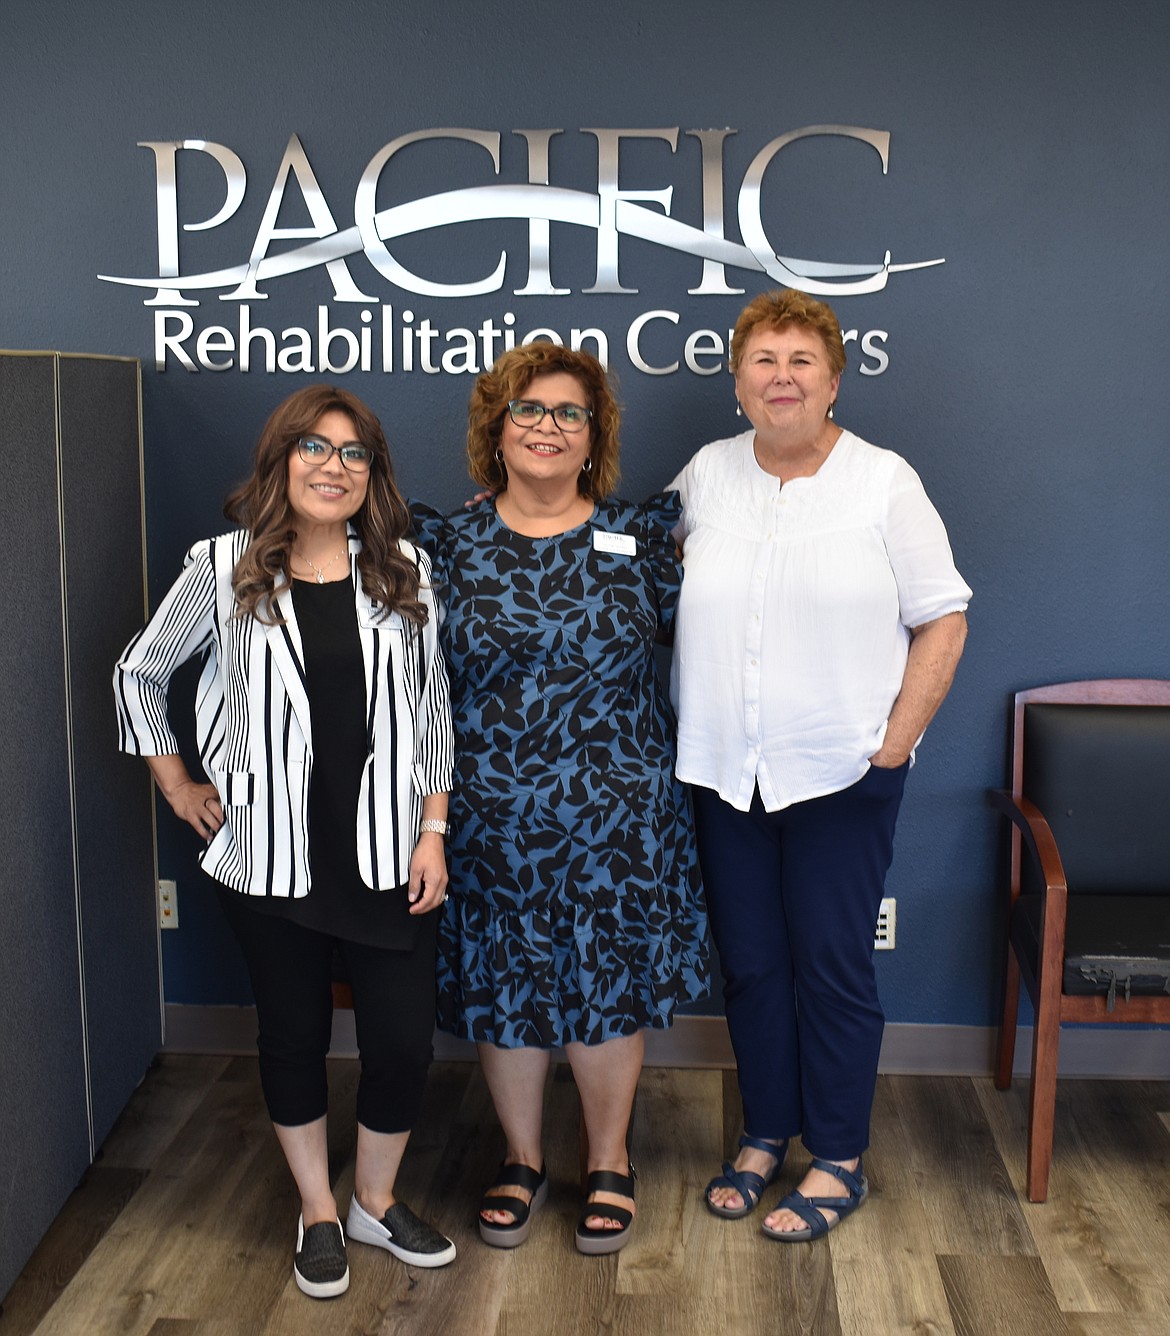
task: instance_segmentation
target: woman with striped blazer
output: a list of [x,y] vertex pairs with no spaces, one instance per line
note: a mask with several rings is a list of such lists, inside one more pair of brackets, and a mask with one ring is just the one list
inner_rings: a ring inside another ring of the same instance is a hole
[[[330,1037],[332,960],[339,950],[351,981],[361,1059],[355,1188],[347,1220],[347,1234],[422,1267],[451,1262],[455,1245],[394,1198],[394,1185],[429,1067],[434,1017],[435,912],[446,897],[445,834],[453,749],[447,675],[437,641],[437,612],[427,556],[404,539],[410,516],[397,489],[383,428],[365,405],[346,390],[320,385],[300,390],[275,409],[260,437],[252,477],[229,497],[225,511],[240,529],[193,545],[177,582],[117,664],[114,681],[122,750],[144,756],[167,803],[208,842],[200,863],[217,882],[221,903],[246,959],[257,1003],[260,1068],[267,1107],[302,1200],[293,1275],[302,1292],[321,1299],[344,1292],[349,1276],[345,1245],[328,1176],[326,1057]],[[197,655],[205,659],[195,702],[198,746],[208,782],[189,776],[167,717],[168,684],[176,667]]]

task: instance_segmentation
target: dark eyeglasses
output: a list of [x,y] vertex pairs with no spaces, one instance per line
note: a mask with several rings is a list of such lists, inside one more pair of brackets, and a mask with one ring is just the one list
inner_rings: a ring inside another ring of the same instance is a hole
[[551,415],[558,428],[567,433],[574,433],[583,429],[592,415],[591,409],[571,403],[548,407],[538,402],[521,399],[508,402],[508,412],[514,424],[523,427],[534,427],[539,425],[546,415]]
[[361,443],[351,442],[338,445],[314,436],[305,436],[298,439],[296,445],[299,457],[305,464],[320,466],[328,462],[334,452],[339,456],[342,464],[347,470],[355,472],[364,472],[369,470],[372,458],[372,451]]

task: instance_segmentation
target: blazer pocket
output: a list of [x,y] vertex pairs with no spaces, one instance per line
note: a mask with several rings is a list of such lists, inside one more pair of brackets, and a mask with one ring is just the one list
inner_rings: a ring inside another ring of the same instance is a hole
[[254,800],[255,790],[255,776],[248,772],[215,771],[213,781],[225,806],[251,806]]

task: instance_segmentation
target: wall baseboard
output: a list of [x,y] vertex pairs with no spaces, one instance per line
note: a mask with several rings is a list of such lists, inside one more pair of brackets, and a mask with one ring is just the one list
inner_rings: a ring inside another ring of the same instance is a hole
[[[886,1027],[879,1070],[885,1074],[948,1075],[989,1075],[993,1067],[996,1032],[993,1027],[914,1024],[891,1024]],[[1170,1079],[1170,1030],[1074,1027],[1065,1027],[1060,1048],[1060,1076],[1121,1079]],[[167,1005],[164,1053],[198,1053],[251,1054],[255,1051],[256,1019],[253,1007]],[[732,1068],[735,1064],[724,1018],[681,1016],[668,1031],[651,1030],[646,1033],[646,1065],[698,1068]],[[337,1011],[334,1016],[332,1057],[355,1057],[357,1053],[352,1011]],[[436,1061],[475,1060],[474,1045],[436,1032],[435,1057]],[[1030,1059],[1032,1028],[1022,1026],[1018,1034],[1015,1071],[1026,1075]]]

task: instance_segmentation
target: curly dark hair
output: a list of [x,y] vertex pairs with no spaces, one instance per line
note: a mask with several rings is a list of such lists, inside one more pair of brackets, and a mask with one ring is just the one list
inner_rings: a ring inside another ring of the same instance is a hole
[[288,457],[298,438],[310,431],[323,414],[337,410],[353,420],[357,439],[372,452],[366,498],[351,520],[363,547],[356,561],[364,590],[388,612],[395,611],[418,626],[425,624],[429,612],[418,597],[420,580],[418,568],[399,548],[399,540],[410,531],[409,511],[395,484],[389,449],[379,420],[361,400],[347,390],[324,384],[305,387],[285,399],[272,413],[260,434],[251,477],[228,495],[224,509],[228,519],[249,531],[250,540],[232,575],[238,615],[252,615],[268,625],[284,621],[274,599],[277,579],[291,580],[290,560],[295,534],[294,516],[288,498]]
[[581,384],[592,414],[590,421],[592,471],[579,474],[578,492],[600,502],[615,490],[620,475],[619,460],[620,409],[604,369],[592,354],[541,341],[505,351],[490,370],[478,376],[470,399],[467,445],[470,474],[482,486],[496,492],[507,490],[507,477],[502,463],[496,459],[508,403],[524,395],[530,383],[539,376],[566,373]]

